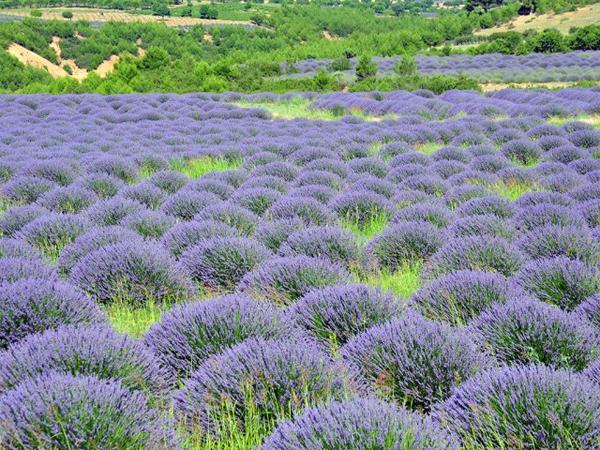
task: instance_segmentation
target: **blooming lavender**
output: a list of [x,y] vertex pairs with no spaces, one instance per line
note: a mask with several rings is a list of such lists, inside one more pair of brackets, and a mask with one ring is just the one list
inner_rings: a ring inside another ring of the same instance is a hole
[[391,320],[381,325],[377,325],[358,335],[341,348],[341,356],[350,373],[351,378],[364,390],[377,393],[385,398],[393,399],[413,409],[427,411],[437,402],[445,399],[450,396],[452,389],[489,364],[488,360],[479,350],[467,333],[436,322],[430,322],[413,312],[409,312],[401,318]]
[[182,378],[189,377],[209,358],[220,353],[224,350],[251,338],[272,338],[289,336],[289,328],[283,319],[281,312],[271,305],[244,296],[234,295],[227,295],[196,303],[175,308],[162,318],[160,322],[151,326],[150,330],[144,335],[144,342],[170,367]]
[[260,448],[264,450],[322,450],[334,448],[357,450],[368,448],[380,448],[400,450],[408,447],[415,450],[449,450],[458,447],[454,437],[433,424],[431,420],[397,405],[380,401],[370,398],[333,402],[304,410],[300,417],[281,423],[266,440]]

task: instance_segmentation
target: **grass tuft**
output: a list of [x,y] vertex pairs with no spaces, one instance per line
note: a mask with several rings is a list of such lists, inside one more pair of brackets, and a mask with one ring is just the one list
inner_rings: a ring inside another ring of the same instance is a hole
[[408,298],[420,289],[422,282],[420,275],[421,270],[423,266],[422,263],[410,264],[406,263],[394,272],[382,271],[378,274],[369,276],[366,280],[367,283],[375,287],[379,286],[383,290],[391,291],[396,295],[404,298]]
[[359,243],[363,243],[369,240],[374,236],[380,233],[388,223],[388,216],[384,213],[376,213],[364,221],[345,219],[340,221],[340,226],[349,230],[357,236]]
[[109,320],[118,332],[130,335],[136,337],[142,336],[149,328],[153,324],[159,321],[162,314],[170,309],[174,305],[158,305],[153,302],[149,302],[143,307],[134,308],[129,305],[118,303],[113,304],[106,307],[105,312]]
[[224,171],[232,169],[237,169],[241,166],[242,162],[237,160],[232,161],[222,158],[217,158],[208,156],[186,160],[182,159],[173,159],[168,162],[171,170],[179,171],[187,175],[191,178],[198,178],[207,173],[215,171]]

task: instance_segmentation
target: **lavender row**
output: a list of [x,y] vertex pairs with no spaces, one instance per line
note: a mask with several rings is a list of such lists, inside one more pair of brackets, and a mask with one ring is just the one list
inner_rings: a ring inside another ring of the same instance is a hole
[[[455,55],[445,57],[418,55],[415,60],[418,72],[422,74],[458,75],[464,74],[481,82],[495,82],[499,83],[516,82],[542,82],[592,80],[597,79],[600,75],[600,52],[590,51],[591,52],[576,51],[576,52],[543,54],[513,55],[506,55],[494,53],[474,56],[465,54]],[[330,59],[309,59],[295,63],[289,67],[285,62],[281,64],[283,71],[289,73],[281,77],[288,78],[297,78],[313,76],[321,69],[329,70],[329,66],[334,62]],[[402,57],[373,57],[372,59],[378,66],[378,73],[382,75],[392,75],[394,66]],[[352,76],[359,59],[353,58],[349,60],[352,70],[341,71],[347,76]]]
[[[594,448],[599,443],[600,322],[600,131],[579,120],[550,126],[543,117],[560,114],[574,116],[597,108],[599,91],[574,89],[558,92],[506,90],[488,96],[454,91],[438,97],[426,93],[304,95],[315,107],[329,109],[335,105],[372,115],[403,114],[402,118],[370,121],[350,116],[337,121],[273,120],[264,110],[239,108],[228,103],[285,100],[290,96],[188,95],[48,97],[2,97],[0,143],[0,190],[5,211],[0,216],[0,436],[7,448],[182,448],[194,441],[225,435],[224,423],[243,427],[254,420],[266,436],[262,449],[389,448],[443,449],[499,447]],[[105,309],[145,307],[164,305],[170,310],[138,340],[116,333],[106,318]],[[415,272],[423,287],[404,298],[378,287],[379,280]]]

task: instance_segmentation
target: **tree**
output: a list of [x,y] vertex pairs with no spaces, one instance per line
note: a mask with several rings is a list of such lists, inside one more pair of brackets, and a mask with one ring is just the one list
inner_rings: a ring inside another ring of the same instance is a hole
[[71,20],[73,17],[73,13],[70,11],[63,11],[62,13],[62,17],[66,19]]
[[153,8],[152,12],[154,16],[159,16],[163,18],[163,21],[165,16],[170,16],[171,12],[167,5],[163,3],[158,3],[153,6]]
[[371,61],[371,58],[368,56],[361,56],[355,69],[355,74],[358,81],[361,81],[368,78],[375,77],[377,73],[377,64]]
[[266,18],[263,14],[255,13],[250,16],[250,22],[257,26],[260,26],[265,22]]
[[527,42],[531,52],[540,53],[552,53],[568,51],[569,47],[564,36],[556,29],[547,29],[542,32],[537,34]]
[[401,76],[406,76],[415,74],[417,71],[417,66],[414,58],[405,53],[403,54],[401,59],[397,61],[393,68],[395,73]]
[[495,6],[499,6],[503,4],[503,0],[466,0],[465,9],[469,12],[474,11],[478,9],[483,9],[484,12],[487,13],[489,9]]
[[192,7],[189,5],[184,8],[183,7],[182,13],[182,17],[192,17]]
[[171,61],[170,57],[166,50],[160,47],[149,47],[146,52],[140,63],[141,68],[150,70],[157,69],[165,67],[169,65]]

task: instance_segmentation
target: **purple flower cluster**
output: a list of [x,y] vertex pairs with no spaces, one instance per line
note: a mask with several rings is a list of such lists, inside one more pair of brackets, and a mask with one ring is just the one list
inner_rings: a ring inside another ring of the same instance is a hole
[[[485,94],[453,90],[438,96],[423,90],[413,92],[257,95],[224,94],[0,97],[0,420],[0,440],[10,448],[179,448],[168,417],[171,411],[199,441],[255,426],[264,431],[263,449],[388,448],[593,448],[598,447],[597,392],[600,364],[600,132],[584,119],[600,111],[600,88],[555,91],[506,90]],[[310,108],[349,112],[340,120],[275,119],[263,109],[242,107],[232,103],[269,104],[298,97]],[[105,317],[138,310],[164,313],[139,340],[118,334]],[[62,435],[54,426],[61,421],[67,425]]]

